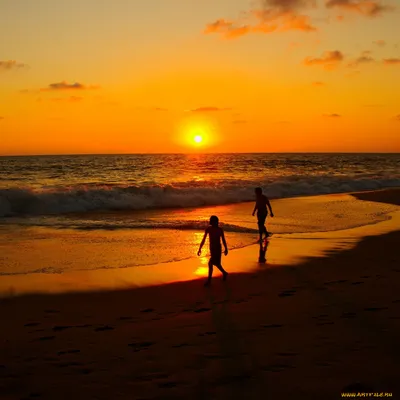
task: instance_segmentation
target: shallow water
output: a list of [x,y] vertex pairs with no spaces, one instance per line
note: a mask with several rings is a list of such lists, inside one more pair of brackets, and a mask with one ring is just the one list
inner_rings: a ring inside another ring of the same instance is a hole
[[[146,265],[150,274],[152,265],[163,263],[167,269],[170,262],[196,258],[197,250],[210,215],[218,215],[225,230],[228,245],[231,250],[244,247],[255,243],[258,237],[255,217],[251,216],[254,203],[242,203],[233,205],[175,210],[154,210],[147,212],[72,215],[55,217],[41,218],[8,219],[6,224],[0,225],[0,275],[58,274],[70,271],[128,268]],[[337,231],[372,224],[389,219],[389,213],[397,210],[398,206],[356,200],[352,195],[341,195],[319,196],[276,200],[271,203],[276,217],[268,219],[268,229],[274,233],[274,237],[289,238],[295,234]],[[207,243],[203,255],[208,256]]]

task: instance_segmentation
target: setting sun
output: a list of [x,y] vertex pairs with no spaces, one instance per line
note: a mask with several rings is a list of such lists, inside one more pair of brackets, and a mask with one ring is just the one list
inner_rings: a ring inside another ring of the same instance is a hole
[[202,136],[198,135],[197,134],[194,138],[194,141],[198,144],[200,144],[203,140]]

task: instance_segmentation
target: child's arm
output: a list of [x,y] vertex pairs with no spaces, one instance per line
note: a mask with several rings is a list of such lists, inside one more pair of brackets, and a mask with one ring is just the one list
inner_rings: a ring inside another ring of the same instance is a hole
[[197,253],[199,257],[201,255],[201,251],[204,244],[205,243],[208,232],[208,229],[206,229],[202,240],[199,247],[198,253]]
[[252,214],[252,216],[254,216],[256,211],[257,211],[258,207],[257,201],[256,203]]
[[225,250],[224,252],[225,256],[228,254],[228,250],[226,241],[224,233],[224,232],[221,228],[221,236],[222,240]]
[[267,199],[267,203],[266,203],[269,209],[271,217],[275,217],[274,216],[270,202],[268,198]]

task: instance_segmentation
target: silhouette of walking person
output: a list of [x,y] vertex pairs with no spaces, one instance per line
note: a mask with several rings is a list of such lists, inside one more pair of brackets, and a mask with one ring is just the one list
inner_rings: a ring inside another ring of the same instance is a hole
[[224,269],[221,264],[221,256],[222,254],[221,239],[225,249],[224,251],[225,257],[228,253],[228,250],[225,238],[223,229],[219,225],[219,220],[217,216],[211,216],[209,221],[210,225],[206,229],[197,254],[200,256],[202,248],[205,242],[208,234],[209,236],[209,240],[210,250],[211,256],[208,264],[209,270],[208,274],[208,278],[205,284],[206,287],[211,284],[212,275],[213,273],[213,266],[215,266],[222,272],[223,276],[223,280],[226,280],[228,273]]
[[270,234],[267,230],[265,225],[266,219],[268,215],[268,209],[269,209],[271,217],[274,217],[270,202],[267,196],[263,195],[262,190],[260,187],[255,188],[256,202],[252,215],[254,216],[257,210],[257,216],[259,232],[259,238],[260,244],[262,241],[262,235],[265,234],[265,238],[269,238]]

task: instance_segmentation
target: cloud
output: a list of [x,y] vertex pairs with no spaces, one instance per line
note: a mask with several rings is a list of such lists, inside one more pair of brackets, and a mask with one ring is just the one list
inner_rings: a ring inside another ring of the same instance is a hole
[[81,83],[76,82],[70,84],[64,81],[61,82],[48,84],[48,87],[40,89],[41,91],[45,91],[72,90],[81,90],[95,89],[99,88],[96,86],[87,86]]
[[311,7],[315,7],[315,0],[261,0],[261,7],[242,13],[245,18],[240,21],[235,21],[223,19],[218,19],[211,23],[207,24],[203,33],[208,34],[217,33],[222,35],[226,38],[231,39],[246,35],[252,33],[261,33],[266,34],[276,32],[297,31],[310,32],[318,30],[312,24],[309,16],[297,13],[301,9]]
[[323,68],[328,69],[333,69],[337,67],[342,61],[344,58],[343,54],[340,51],[337,50],[333,51],[328,51],[324,53],[321,57],[317,58],[308,57],[303,61],[305,65],[310,66],[323,66]]
[[6,119],[2,116],[0,116],[0,121]]
[[400,58],[391,58],[387,59],[384,59],[383,62],[385,65],[400,65]]
[[5,61],[0,61],[0,70],[5,70],[20,69],[28,67],[26,64],[16,62],[15,60],[7,60]]
[[329,0],[325,3],[327,8],[337,8],[346,11],[354,12],[366,16],[373,17],[378,16],[385,12],[390,11],[393,9],[392,7],[382,4],[381,0]]
[[373,42],[374,44],[380,47],[384,47],[386,44],[387,43],[383,40],[377,40]]
[[306,8],[312,8],[316,6],[316,1],[314,0],[262,0],[262,6],[267,9],[271,8],[276,9],[278,9],[284,11],[294,11]]
[[400,115],[399,113],[396,117],[395,115],[395,120],[399,122],[400,122]]
[[331,113],[333,114],[323,114],[324,117],[331,118],[340,118],[341,116],[342,115],[335,113]]
[[215,112],[226,111],[233,110],[230,108],[222,108],[210,106],[205,106],[207,107],[201,107],[194,109],[193,109],[189,111],[195,113],[210,112]]
[[151,109],[154,111],[160,112],[164,112],[168,111],[168,109],[160,107],[155,107]]
[[364,51],[360,56],[353,61],[348,64],[349,67],[356,67],[362,64],[366,64],[375,62],[375,60],[370,54],[372,53],[369,51]]
[[244,26],[235,26],[234,22],[223,19],[219,19],[214,22],[207,25],[204,31],[205,34],[218,33],[224,34],[225,38],[234,38],[245,35],[251,31],[251,27],[246,25]]
[[235,120],[231,123],[236,124],[245,124],[249,122],[245,120],[244,120]]
[[319,81],[314,81],[316,82],[312,82],[312,85],[316,87],[322,87],[327,85],[323,82]]

